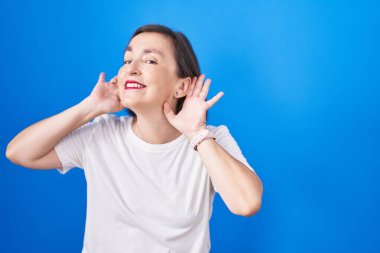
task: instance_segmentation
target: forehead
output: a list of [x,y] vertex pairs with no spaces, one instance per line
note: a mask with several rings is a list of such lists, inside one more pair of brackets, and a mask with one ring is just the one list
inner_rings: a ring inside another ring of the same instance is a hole
[[154,53],[159,54],[163,57],[167,56],[172,54],[172,51],[171,42],[169,38],[163,35],[158,33],[149,32],[146,32],[139,34],[133,38],[130,42],[128,46],[125,50],[125,53],[129,52],[138,53],[142,52],[145,53]]

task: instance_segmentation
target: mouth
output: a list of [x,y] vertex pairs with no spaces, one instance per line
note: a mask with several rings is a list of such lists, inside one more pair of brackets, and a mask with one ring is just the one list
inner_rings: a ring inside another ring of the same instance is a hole
[[145,85],[133,80],[127,80],[125,83],[125,87],[123,87],[127,90],[132,89],[142,89],[146,88],[146,85]]

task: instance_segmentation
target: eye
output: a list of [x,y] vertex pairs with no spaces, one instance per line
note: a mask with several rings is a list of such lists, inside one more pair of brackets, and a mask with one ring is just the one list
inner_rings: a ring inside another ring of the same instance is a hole
[[153,62],[150,64],[156,64],[158,63],[152,60],[146,60],[146,62]]
[[[144,62],[148,62],[150,64],[157,64],[157,62],[152,60],[147,60]],[[126,60],[122,62],[125,64],[130,64],[131,60]]]

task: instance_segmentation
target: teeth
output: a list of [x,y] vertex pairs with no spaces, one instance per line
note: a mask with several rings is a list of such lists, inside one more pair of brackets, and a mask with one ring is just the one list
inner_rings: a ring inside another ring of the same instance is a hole
[[125,87],[130,87],[130,88],[134,87],[143,88],[144,86],[140,84],[134,83],[127,83]]

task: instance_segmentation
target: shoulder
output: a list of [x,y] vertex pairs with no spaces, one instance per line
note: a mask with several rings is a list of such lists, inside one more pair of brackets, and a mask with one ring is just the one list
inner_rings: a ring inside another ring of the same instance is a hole
[[221,125],[216,126],[212,125],[208,125],[207,128],[209,130],[214,134],[216,138],[216,142],[223,146],[227,146],[232,144],[236,142],[230,131],[231,130],[227,127],[228,126],[223,124]]
[[117,115],[109,114],[102,114],[102,115],[95,117],[93,120],[94,123],[101,124],[112,122],[113,122],[117,121],[119,117],[115,116]]
[[112,114],[102,114],[102,115],[95,117],[92,122],[98,125],[113,125],[128,121],[131,117],[132,116],[119,116]]
[[215,125],[207,125],[207,129],[213,133],[213,134],[217,136],[221,136],[225,135],[229,133],[229,130],[227,126],[225,125],[213,126]]
[[126,124],[131,117],[132,116],[119,116],[112,114],[103,114],[101,115],[96,117],[92,120],[91,124],[93,124],[93,128],[98,130],[96,132],[100,131],[104,133],[104,132],[111,131],[111,132],[119,130]]

